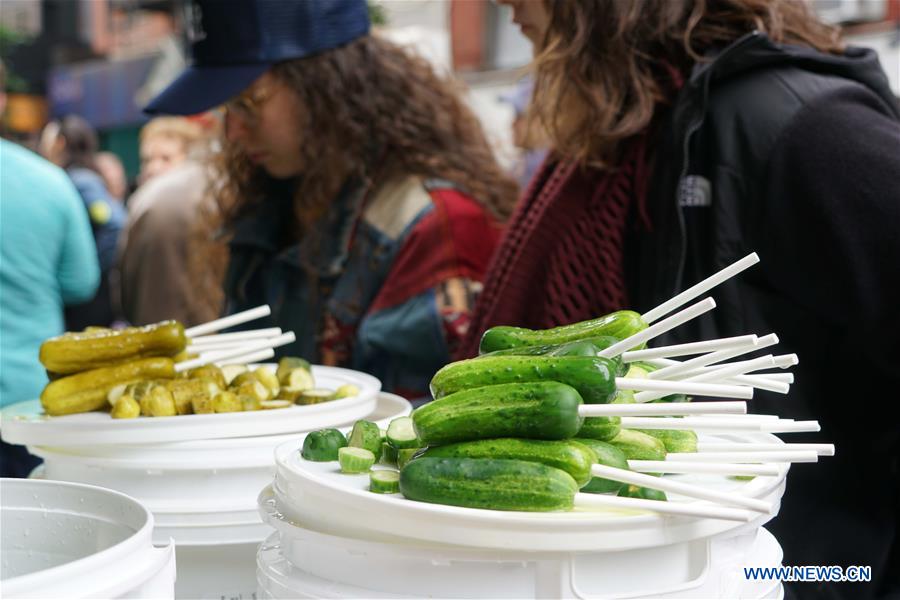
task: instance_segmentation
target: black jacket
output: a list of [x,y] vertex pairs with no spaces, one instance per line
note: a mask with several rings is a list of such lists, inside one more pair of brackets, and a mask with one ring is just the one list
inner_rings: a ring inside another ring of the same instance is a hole
[[900,426],[895,416],[900,396],[900,112],[873,51],[851,48],[842,56],[825,55],[809,49],[775,44],[763,34],[749,34],[694,70],[660,129],[648,202],[653,230],[632,234],[626,249],[628,285],[633,307],[643,312],[752,251],[759,253],[762,262],[711,292],[719,306],[699,320],[677,329],[665,342],[689,341],[750,333],[777,333],[781,340],[774,353],[798,353],[801,363],[793,369],[796,379],[787,397],[758,390],[749,408],[754,412],[798,419],[817,419],[822,425],[820,434],[784,434],[785,442],[830,441],[836,445],[836,456],[792,467],[779,516],[768,525],[785,549],[785,565],[871,565],[873,584],[805,584],[793,587],[800,597],[878,598],[900,593]]

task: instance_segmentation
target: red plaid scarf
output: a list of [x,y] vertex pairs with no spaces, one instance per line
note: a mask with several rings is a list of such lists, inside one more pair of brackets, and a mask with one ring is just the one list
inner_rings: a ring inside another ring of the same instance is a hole
[[510,221],[500,246],[492,261],[466,337],[456,358],[475,356],[482,332],[491,326],[500,325],[546,328],[580,321],[628,307],[628,300],[624,280],[623,249],[628,215],[633,201],[637,201],[637,212],[646,227],[650,225],[644,207],[647,172],[645,156],[645,137],[629,144],[619,165],[613,170],[583,169],[570,162],[551,163],[548,159],[533,179]]

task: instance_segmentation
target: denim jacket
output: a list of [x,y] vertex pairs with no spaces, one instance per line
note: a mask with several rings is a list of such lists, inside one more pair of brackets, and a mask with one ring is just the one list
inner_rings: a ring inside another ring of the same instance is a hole
[[[373,190],[361,185],[347,185],[313,229],[315,233],[283,248],[278,247],[292,216],[290,197],[272,198],[236,225],[230,244],[230,262],[225,282],[226,309],[229,314],[266,303],[273,309],[268,325],[295,332],[297,342],[279,349],[278,354],[300,356],[315,363],[346,367],[371,373],[382,380],[383,389],[415,398],[426,397],[431,376],[450,359],[451,351],[466,329],[470,308],[500,234],[500,228],[479,204],[450,184],[411,177],[387,182]],[[263,327],[257,320],[247,327]]]

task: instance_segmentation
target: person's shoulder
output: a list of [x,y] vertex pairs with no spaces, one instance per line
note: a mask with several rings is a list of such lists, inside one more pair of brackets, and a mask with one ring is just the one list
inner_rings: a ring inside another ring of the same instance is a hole
[[366,204],[363,214],[363,221],[390,238],[395,239],[399,238],[409,225],[433,208],[432,197],[424,185],[422,178],[415,176],[401,176],[390,179],[371,192],[371,197]]
[[760,66],[737,77],[718,83],[711,94],[710,115],[721,124],[731,123],[759,133],[778,130],[807,108],[847,94],[881,103],[879,94],[860,80],[838,73],[814,69],[791,63]]
[[203,195],[206,189],[208,178],[205,168],[201,165],[191,162],[187,162],[146,182],[137,189],[129,200],[129,211],[133,214],[137,215],[150,208],[168,210],[193,210],[196,203]]
[[2,168],[7,174],[16,173],[16,178],[8,178],[9,182],[16,179],[27,185],[33,185],[39,183],[39,190],[51,186],[59,188],[66,188],[67,192],[72,191],[72,185],[67,175],[61,168],[21,145],[5,140],[0,139],[0,152],[2,152]]

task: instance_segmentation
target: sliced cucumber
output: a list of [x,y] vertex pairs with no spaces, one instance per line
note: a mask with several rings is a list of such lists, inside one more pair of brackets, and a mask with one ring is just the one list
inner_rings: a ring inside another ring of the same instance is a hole
[[114,407],[116,403],[119,399],[125,392],[127,384],[121,384],[113,387],[107,394],[107,400],[110,406],[110,407]]
[[338,399],[356,396],[361,392],[358,386],[351,384],[345,384],[338,387],[335,391],[335,399]]
[[381,469],[383,470],[375,470],[370,472],[370,492],[385,494],[399,493],[399,485],[400,475],[397,471]]
[[244,385],[254,383],[259,383],[259,379],[255,373],[246,369],[245,371],[239,373],[229,382],[228,386],[232,388],[237,388]]
[[411,417],[405,416],[391,420],[387,432],[387,440],[395,449],[416,448],[423,446],[418,437]]
[[354,425],[348,438],[348,445],[354,447],[364,448],[370,451],[377,457],[381,456],[382,446],[382,437],[378,425],[370,421],[364,420],[359,420]]
[[379,462],[383,464],[397,466],[398,458],[398,450],[392,446],[388,441],[382,441],[381,452]]
[[279,361],[276,371],[276,375],[281,383],[283,385],[287,385],[290,372],[295,369],[301,368],[311,372],[310,363],[302,358],[296,357],[282,357]]
[[301,399],[305,389],[301,388],[281,387],[276,397],[280,399],[288,400],[292,402],[296,402]]
[[330,401],[334,399],[334,391],[325,389],[306,389],[296,401],[297,404],[306,405],[310,405],[322,403]]
[[266,410],[273,409],[281,409],[290,407],[295,404],[289,400],[277,399],[261,401],[260,400],[259,405],[260,409]]
[[272,397],[276,397],[279,392],[281,386],[277,377],[268,367],[259,367],[253,372],[259,381],[269,389]]
[[301,367],[302,368],[296,368],[291,370],[283,381],[284,386],[295,388],[312,389],[315,385],[314,378],[309,370]]
[[230,385],[237,376],[247,371],[248,369],[246,365],[236,364],[221,366],[221,371],[227,385]]
[[240,400],[244,411],[254,411],[261,410],[261,401],[251,396],[245,395],[237,395]]
[[213,397],[213,405],[215,413],[236,412],[243,411],[243,403],[236,394],[230,391],[224,391],[217,394]]
[[356,474],[368,472],[375,463],[375,457],[373,453],[365,448],[353,447],[348,446],[338,449],[338,458],[342,472],[348,474]]

